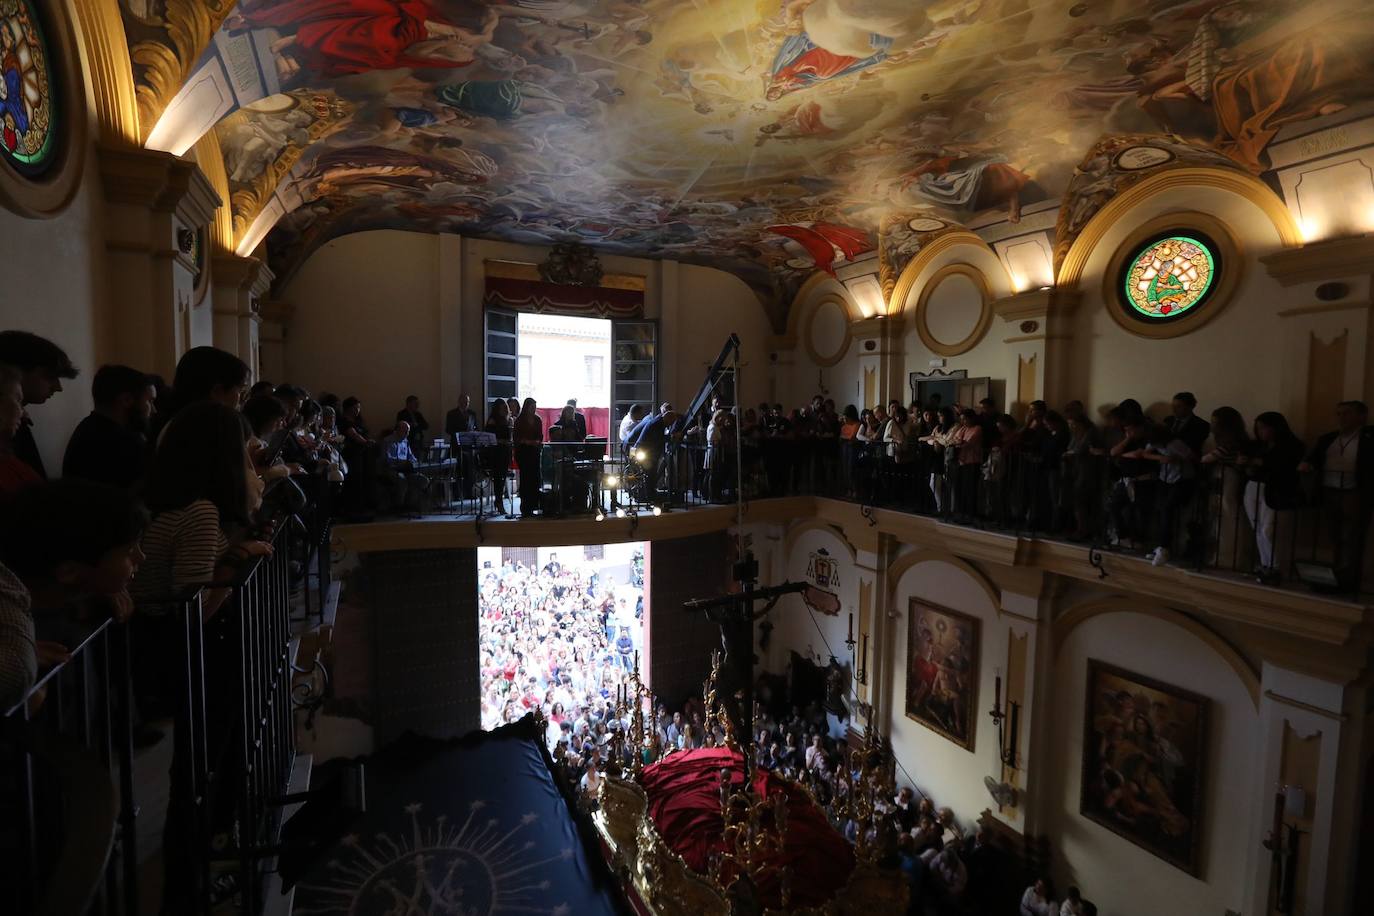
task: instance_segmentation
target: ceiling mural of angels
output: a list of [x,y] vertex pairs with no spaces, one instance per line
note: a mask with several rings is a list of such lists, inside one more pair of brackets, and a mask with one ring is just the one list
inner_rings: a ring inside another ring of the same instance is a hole
[[164,59],[146,50],[197,2],[209,8],[212,32],[183,64],[179,91],[159,109],[149,145],[181,152],[215,129],[226,160],[238,239],[266,236],[274,266],[284,278],[314,247],[341,233],[379,227],[451,232],[528,243],[580,240],[604,251],[709,264],[738,273],[772,307],[775,321],[804,277],[874,251],[884,225],[982,225],[1061,198],[1088,150],[1106,134],[1171,134],[1220,154],[1253,174],[1265,172],[1267,146],[1282,126],[1335,111],[1372,94],[1374,29],[1362,0],[414,0],[122,0],[142,92]]

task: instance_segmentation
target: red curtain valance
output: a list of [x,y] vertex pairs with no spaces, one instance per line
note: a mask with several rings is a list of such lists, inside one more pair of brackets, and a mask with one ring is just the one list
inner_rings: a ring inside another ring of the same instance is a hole
[[528,312],[564,314],[585,317],[620,318],[642,318],[644,307],[644,291],[602,287],[587,287],[563,285],[531,280],[487,276],[485,280],[484,305]]

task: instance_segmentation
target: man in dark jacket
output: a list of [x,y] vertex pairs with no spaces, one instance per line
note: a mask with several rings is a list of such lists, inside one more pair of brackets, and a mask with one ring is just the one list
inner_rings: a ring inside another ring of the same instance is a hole
[[1198,417],[1194,413],[1197,403],[1196,397],[1190,392],[1185,391],[1175,394],[1171,402],[1171,415],[1165,420],[1164,425],[1169,431],[1172,438],[1181,439],[1196,457],[1204,453],[1203,446],[1211,431],[1210,423]]
[[142,481],[148,451],[145,435],[153,414],[156,392],[147,374],[127,366],[107,365],[98,370],[92,382],[94,410],[77,425],[68,443],[64,457],[62,475],[69,478],[78,478],[126,489]]
[[1299,468],[1300,472],[1317,472],[1324,519],[1332,543],[1334,572],[1342,589],[1357,586],[1366,533],[1374,510],[1374,426],[1368,425],[1368,409],[1364,401],[1341,401],[1336,408],[1337,429],[1320,436]]
[[396,414],[396,423],[406,422],[409,427],[409,443],[412,449],[418,450],[425,439],[425,434],[429,428],[429,424],[420,411],[420,402],[418,396],[412,395],[406,398],[405,407]]
[[627,454],[632,464],[637,464],[644,470],[639,495],[644,501],[652,501],[657,494],[659,474],[665,453],[678,417],[677,413],[670,409],[665,412],[648,416],[632,429],[627,439]]

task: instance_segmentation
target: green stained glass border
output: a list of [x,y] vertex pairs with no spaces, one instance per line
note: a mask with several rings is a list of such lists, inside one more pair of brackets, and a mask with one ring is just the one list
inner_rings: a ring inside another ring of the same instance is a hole
[[[48,81],[47,108],[48,127],[41,147],[34,153],[11,152],[0,145],[0,155],[23,176],[31,178],[41,176],[56,160],[57,137],[60,127],[61,108],[58,101],[60,87],[52,49],[38,7],[30,0],[14,0],[11,15],[16,15],[19,9],[23,9],[38,43],[38,49],[42,56],[42,65]],[[0,4],[0,13],[4,13],[11,4]]]
[[[1148,324],[1160,324],[1178,320],[1193,314],[1208,301],[1217,286],[1222,263],[1216,244],[1205,235],[1188,229],[1179,228],[1158,234],[1137,245],[1133,254],[1124,262],[1119,279],[1118,288],[1122,296],[1122,307],[1133,320]],[[1169,240],[1174,240],[1195,245],[1200,249],[1207,261],[1208,273],[1206,286],[1193,302],[1169,315],[1159,315],[1140,308],[1132,295],[1131,282],[1132,271],[1144,255],[1161,243]]]

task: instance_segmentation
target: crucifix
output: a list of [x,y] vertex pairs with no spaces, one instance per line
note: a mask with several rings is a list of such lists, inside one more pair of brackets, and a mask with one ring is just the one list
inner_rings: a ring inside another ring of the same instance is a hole
[[[756,752],[753,727],[754,622],[770,612],[782,595],[803,592],[809,585],[803,581],[762,588],[756,587],[758,563],[750,552],[734,568],[734,580],[740,584],[740,590],[717,598],[690,600],[683,605],[686,610],[704,612],[708,620],[720,626],[724,654],[717,691],[731,728],[743,754],[746,791],[752,791]],[[759,602],[766,602],[760,609]]]

